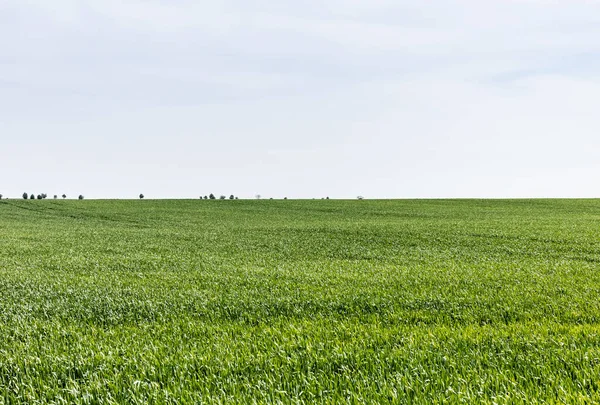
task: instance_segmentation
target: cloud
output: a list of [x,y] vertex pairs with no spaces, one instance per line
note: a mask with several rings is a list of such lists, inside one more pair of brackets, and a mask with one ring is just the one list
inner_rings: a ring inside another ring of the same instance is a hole
[[[433,196],[476,196],[527,195],[528,186],[540,195],[553,194],[551,177],[558,179],[556,187],[571,195],[586,195],[583,181],[568,183],[569,175],[598,176],[599,125],[594,111],[600,92],[600,1],[488,0],[418,1],[414,0],[228,1],[89,0],[7,0],[0,4],[0,131],[12,139],[4,140],[0,159],[16,169],[24,155],[35,161],[14,180],[16,189],[24,182],[51,181],[51,176],[72,179],[75,188],[85,183],[67,173],[80,169],[102,184],[104,192],[117,194],[137,181],[144,182],[140,167],[158,177],[184,183],[213,170],[221,182],[245,190],[249,196],[278,187],[289,196],[309,196],[332,189],[340,195]],[[117,183],[122,171],[128,171],[129,182],[113,189],[100,173]],[[42,169],[48,177],[37,179]],[[288,183],[300,184],[290,191]]]

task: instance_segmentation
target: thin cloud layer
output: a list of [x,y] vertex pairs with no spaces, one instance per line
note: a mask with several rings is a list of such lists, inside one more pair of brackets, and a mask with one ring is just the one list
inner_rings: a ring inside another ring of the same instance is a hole
[[354,197],[359,194],[374,197],[462,197],[593,196],[600,171],[595,150],[600,150],[599,125],[594,109],[600,99],[600,2],[582,0],[566,2],[534,0],[379,1],[335,0],[299,2],[235,1],[214,2],[180,1],[74,1],[9,0],[0,4],[0,107],[1,159],[13,175],[4,185],[3,195],[22,194],[22,189],[81,192],[90,197],[126,197],[143,191],[150,197],[193,197],[205,190],[243,195]]

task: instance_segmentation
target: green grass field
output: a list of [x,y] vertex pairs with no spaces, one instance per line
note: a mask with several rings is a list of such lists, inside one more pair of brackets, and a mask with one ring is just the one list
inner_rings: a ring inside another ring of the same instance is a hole
[[583,403],[600,402],[600,200],[276,201],[43,201],[1,200],[0,205],[0,404],[33,403],[457,403]]

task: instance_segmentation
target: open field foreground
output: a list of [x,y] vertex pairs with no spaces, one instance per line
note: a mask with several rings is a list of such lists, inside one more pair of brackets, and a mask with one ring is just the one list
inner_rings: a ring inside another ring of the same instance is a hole
[[600,200],[278,201],[45,201],[1,200],[0,209],[0,403],[390,403],[475,402],[518,403],[600,403]]

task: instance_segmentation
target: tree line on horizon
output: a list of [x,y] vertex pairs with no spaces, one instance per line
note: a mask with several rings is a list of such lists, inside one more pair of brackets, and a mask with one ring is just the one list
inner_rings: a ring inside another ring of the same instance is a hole
[[[25,200],[36,200],[34,199],[40,200],[47,199],[48,195],[45,193],[37,194],[37,195],[24,192],[21,197]],[[213,200],[217,199],[215,195],[211,193],[210,195],[206,196],[200,196],[200,199],[209,200],[207,199]],[[229,196],[229,200],[234,200],[240,199],[232,194]],[[220,200],[226,200],[227,198],[224,194],[219,197]],[[78,197],[79,201],[84,199],[84,195],[79,195]],[[143,199],[145,198],[144,194],[140,194],[138,199]],[[68,195],[63,194],[61,199],[66,199]],[[58,195],[54,195],[53,198],[55,200],[59,198]],[[4,195],[0,194],[0,199],[2,199]]]
[[[37,194],[37,195],[24,192],[21,197],[25,200],[36,200],[34,199],[40,200],[47,199],[48,195],[45,193]],[[200,196],[200,199],[209,200],[207,199],[213,200],[217,199],[215,195],[211,193],[209,196],[203,196],[205,197]],[[236,200],[239,198],[233,195],[228,196],[230,200]],[[224,194],[219,197],[220,200],[226,200],[227,198]],[[138,199],[143,199],[145,198],[144,194],[140,194]],[[68,195],[63,194],[61,199],[66,199]],[[85,196],[79,195],[78,199],[83,200]],[[54,195],[52,199],[58,199],[58,195]],[[0,194],[0,199],[2,199],[4,195]]]
[[[45,193],[38,194],[36,195],[25,192],[22,195],[22,199],[27,200],[36,200],[34,199],[40,200],[47,199],[48,195]],[[79,195],[78,199],[83,201],[84,197],[83,195]],[[67,194],[63,194],[61,198],[66,199],[67,198]],[[58,195],[54,195],[53,197],[54,199],[58,199]],[[0,200],[4,197],[1,193],[0,195]]]
[[[200,199],[203,200],[213,200],[217,199],[215,195],[211,193],[210,195],[206,196],[200,196]],[[231,195],[229,196],[229,200],[236,200],[239,198],[233,195]],[[221,200],[225,200],[228,198],[224,195],[222,195],[218,198]]]
[[[21,197],[26,200],[42,200],[48,197],[46,193],[36,194],[38,195],[31,194],[24,192]],[[200,196],[200,200],[215,200],[218,198],[212,193],[204,196]],[[228,197],[225,195],[220,195],[219,200],[236,200],[240,199],[232,194]],[[79,195],[78,197],[79,201],[84,199],[84,195]],[[140,194],[138,199],[143,199],[145,198],[144,194]],[[59,196],[54,194],[53,199],[58,200]],[[66,199],[67,195],[62,193],[62,199]],[[256,199],[260,199],[263,197],[260,195],[256,195]],[[362,196],[358,196],[357,199],[362,200],[365,198]],[[0,200],[3,199],[3,195],[0,193]],[[325,197],[324,199],[329,200],[329,197]],[[285,197],[282,199],[286,200],[289,198]],[[270,198],[271,200],[274,198]]]

